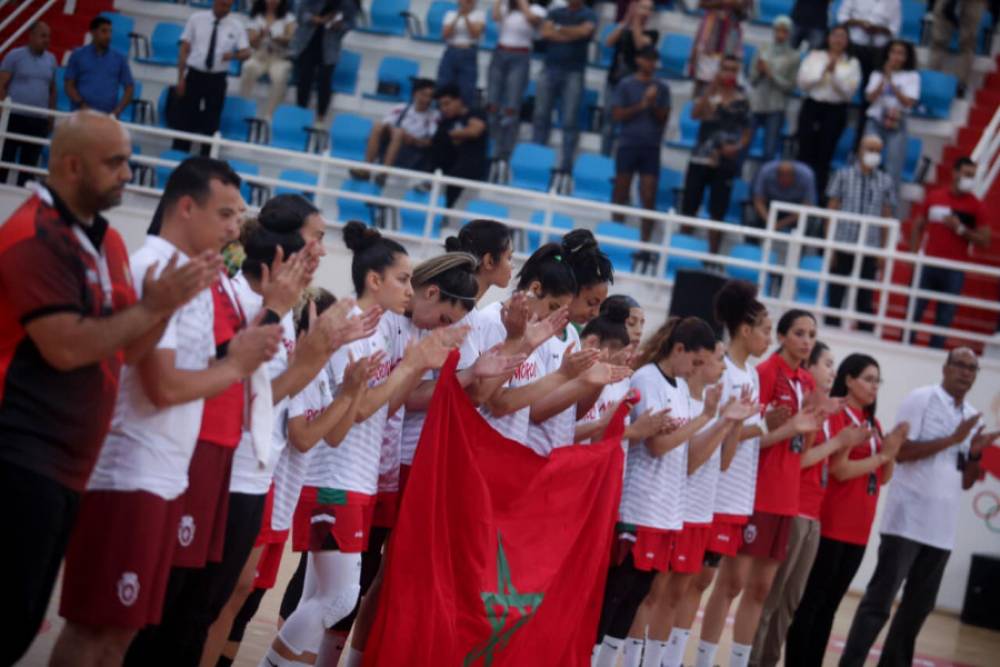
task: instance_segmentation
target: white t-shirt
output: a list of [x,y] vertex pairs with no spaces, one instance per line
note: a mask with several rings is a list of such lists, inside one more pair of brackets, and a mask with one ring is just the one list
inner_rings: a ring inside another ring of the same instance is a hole
[[[287,397],[273,406],[273,427],[270,457],[267,465],[263,467],[257,461],[246,420],[239,445],[234,453],[230,484],[230,492],[249,494],[266,494],[272,481],[275,468],[281,455],[287,444]],[[266,365],[269,379],[273,380],[286,372],[289,365],[289,356],[295,345],[295,332],[293,315],[290,311],[281,319],[282,339],[277,353]],[[233,288],[248,321],[253,321],[262,307],[262,297],[251,289],[244,275],[240,273],[232,281]]]
[[[575,428],[577,419],[577,404],[574,403],[561,412],[540,423],[529,422],[528,438],[527,443],[532,450],[544,456],[548,456],[554,448],[570,445],[574,443]],[[565,331],[566,335],[564,340],[554,336],[541,345],[536,351],[540,366],[541,377],[559,371],[566,350],[571,347],[578,352],[580,348],[580,338],[573,324],[567,324]]]
[[291,13],[287,13],[284,17],[276,19],[269,27],[263,14],[251,18],[247,30],[262,33],[262,37],[257,50],[276,57],[285,57],[288,52],[287,41],[283,44],[275,41],[277,39],[285,39],[287,27],[295,25],[295,18]]
[[[303,453],[292,446],[286,447],[280,457],[274,473],[274,501],[272,510],[271,527],[277,531],[286,530],[290,527],[295,509],[312,461],[318,450],[329,447],[323,438],[307,451]],[[325,368],[299,392],[288,401],[287,419],[303,417],[308,421],[312,421],[333,402],[328,376]]]
[[188,66],[203,72],[221,73],[229,71],[230,61],[222,59],[224,54],[250,48],[246,30],[239,19],[230,14],[219,20],[216,35],[214,62],[209,70],[206,60],[216,18],[212,12],[207,10],[193,13],[188,19],[179,40],[186,42],[190,45],[190,52],[186,62]]
[[[719,473],[715,501],[715,513],[742,516],[749,516],[753,514],[758,463],[759,437],[740,442],[729,468]],[[725,370],[721,380],[723,386],[719,405],[723,405],[732,397],[738,397],[744,386],[751,386],[751,399],[756,402],[759,398],[759,380],[756,370],[748,363],[744,369],[738,368],[728,355],[725,358]],[[761,417],[757,415],[743,422],[743,426],[749,427],[760,424]]]
[[[160,409],[153,405],[144,391],[137,366],[125,365],[121,371],[119,388],[110,428],[87,487],[92,490],[147,491],[170,501],[183,493],[188,486],[188,468],[200,430],[204,401],[200,399]],[[205,289],[172,315],[157,345],[157,350],[175,350],[175,367],[182,370],[200,371],[208,368],[216,353],[213,327],[214,309],[211,289]],[[189,259],[172,244],[159,236],[147,236],[143,246],[129,258],[132,275],[144,276],[148,268],[156,262],[158,274],[174,254],[178,255],[180,267]],[[137,296],[141,298],[142,283],[138,280],[135,285]]]
[[[353,426],[338,447],[322,447],[313,458],[306,484],[312,486],[350,491],[374,496],[377,491],[382,440],[388,414],[388,405],[384,404],[366,420]],[[369,380],[368,388],[375,388],[385,383],[390,373],[390,344],[381,328],[370,336],[343,346],[334,353],[326,367],[332,395],[336,397],[343,382],[344,374],[352,355],[355,361],[382,351],[386,355],[373,379]],[[351,315],[362,315],[361,309],[355,306]]]
[[[505,47],[518,49],[531,48],[537,32],[523,13],[519,10],[510,11],[508,5],[503,5],[501,9],[501,19],[498,34],[498,43]],[[545,8],[538,5],[532,4],[530,8],[532,15],[544,19],[547,13]]]
[[847,103],[852,99],[860,83],[862,74],[859,61],[853,57],[841,57],[830,76],[825,73],[830,58],[827,52],[822,50],[815,50],[810,52],[802,62],[797,73],[797,83],[804,95],[816,101],[837,104]]
[[[714,511],[715,499],[721,463],[721,446],[716,448],[710,457],[693,473],[687,476],[685,483],[684,500],[684,522],[691,524],[708,524],[712,522]],[[704,409],[704,402],[689,395],[689,414],[691,419],[701,414]],[[699,434],[710,428],[715,424],[711,421],[698,431]]]
[[[466,47],[473,46],[478,42],[478,38],[473,38],[469,31],[469,23],[485,25],[485,13],[479,9],[474,9],[464,18],[459,20],[455,23],[451,38],[445,41],[449,46]],[[446,26],[452,23],[458,15],[457,10],[449,10],[444,16],[442,26]]]
[[439,112],[432,107],[420,112],[411,102],[394,106],[382,119],[382,125],[398,126],[408,134],[418,139],[429,139],[435,134],[440,118]]
[[[405,405],[401,405],[396,412],[388,416],[383,433],[380,455],[378,493],[395,492],[399,490],[399,474],[402,427],[406,411]],[[390,371],[396,368],[403,357],[409,336],[404,334],[404,328],[411,326],[407,318],[390,313],[385,313],[379,323],[379,327],[389,344]]]
[[[597,421],[605,416],[608,411],[613,408],[627,395],[630,388],[630,379],[625,379],[618,382],[607,385],[603,388],[596,402],[584,416],[578,422],[579,425],[584,425]],[[626,426],[631,420],[626,416]]]
[[[652,455],[644,442],[631,442],[628,454],[620,511],[621,522],[633,525],[664,530],[679,530],[683,527],[684,513],[683,491],[687,474],[687,442],[658,457]],[[640,399],[633,409],[633,417],[649,410],[659,411],[670,407],[672,417],[685,422],[690,418],[687,384],[680,378],[668,379],[657,365],[651,363],[640,368],[631,378],[630,387],[639,390]]]
[[[467,349],[489,349],[506,339],[506,330],[502,322],[502,302],[494,302],[477,311],[477,315],[473,321],[474,330],[469,335],[474,336]],[[527,444],[528,428],[530,417],[530,407],[525,407],[513,413],[500,417],[492,415],[487,407],[483,406],[480,411],[484,418],[502,435],[521,444]],[[508,381],[504,383],[503,387],[520,387],[531,383],[542,377],[541,366],[536,349],[518,368]]]
[[[962,473],[957,466],[959,453],[968,454],[972,437],[971,433],[966,440],[926,458],[915,461],[897,463],[888,492],[882,519],[881,533],[899,536],[948,551],[954,547],[956,520],[962,488]],[[959,407],[939,384],[916,389],[905,398],[897,413],[897,423],[906,422],[910,425],[907,441],[914,442],[928,441],[952,435],[961,421],[977,414],[976,410],[965,401]]]
[[[880,121],[886,111],[890,109],[907,113],[895,93],[887,85],[879,97],[869,105],[866,116]],[[893,87],[909,98],[919,99],[921,86],[919,73],[914,70],[893,72],[891,79]],[[881,85],[884,74],[880,71],[872,71],[865,92],[867,96]]]

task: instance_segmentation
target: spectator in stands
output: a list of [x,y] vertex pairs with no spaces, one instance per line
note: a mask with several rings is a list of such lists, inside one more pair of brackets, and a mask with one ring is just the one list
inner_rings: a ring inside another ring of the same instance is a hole
[[[876,135],[866,135],[862,140],[856,162],[836,172],[827,189],[827,209],[872,216],[893,217],[897,204],[897,192],[891,177],[879,169],[883,147],[882,140]],[[859,240],[861,223],[847,220],[836,220],[833,239],[838,242],[856,244]],[[849,276],[853,271],[856,253],[852,252],[834,251],[829,273],[841,276]],[[872,256],[863,256],[859,276],[866,280],[875,280],[883,259]],[[879,248],[885,248],[885,226],[868,225],[864,246]],[[857,311],[869,314],[874,314],[873,290],[864,288],[857,288]],[[828,288],[828,303],[831,308],[841,308],[847,288],[842,284],[831,283]],[[841,318],[828,316],[825,321],[828,325],[839,326]],[[874,328],[871,323],[859,322],[857,329],[869,331]]]
[[318,118],[323,119],[326,115],[331,101],[332,89],[331,83],[333,71],[338,61],[344,36],[354,25],[359,5],[353,0],[296,0],[296,28],[291,44],[290,51],[295,64],[297,105],[307,109],[314,84],[316,89]]
[[[912,230],[910,249],[914,252],[922,251],[927,256],[956,261],[970,261],[970,246],[986,247],[990,244],[991,233],[985,208],[973,192],[975,180],[976,166],[969,157],[962,157],[955,161],[951,185],[929,191],[917,211]],[[955,295],[960,294],[964,283],[964,272],[960,270],[926,266],[921,269],[919,288]],[[937,301],[934,323],[940,327],[949,328],[957,309],[954,304]],[[928,303],[928,299],[918,299],[915,305],[914,320],[920,322]],[[930,347],[944,348],[944,336],[932,335],[930,341]],[[926,242],[921,245],[921,239],[926,230]]]
[[[10,96],[12,103],[54,109],[56,100],[55,78],[57,65],[55,57],[48,49],[51,32],[49,26],[43,22],[37,22],[29,29],[27,45],[10,50],[0,63],[0,102]],[[8,121],[7,132],[38,137],[47,137],[52,126],[50,117],[24,112],[11,112]],[[2,161],[6,163],[15,162],[27,166],[36,167],[43,145],[7,139],[3,143]],[[22,186],[34,177],[31,173],[22,171],[17,175],[17,185]],[[7,181],[7,169],[0,169],[0,184]]]
[[[817,200],[814,174],[809,166],[802,162],[791,160],[775,160],[765,164],[758,173],[754,184],[753,201],[755,215],[753,219],[754,227],[765,228],[771,202],[775,201],[812,206],[816,206]],[[776,220],[776,230],[789,231],[798,223],[798,215],[790,214]]]
[[[750,141],[751,113],[748,99],[737,84],[742,62],[736,56],[726,55],[722,60],[711,83],[694,102],[692,117],[700,122],[698,137],[690,158],[685,179],[681,213],[690,217],[698,214],[706,187],[710,190],[708,213],[713,220],[722,221],[729,206],[732,187],[741,165],[741,158]],[[721,241],[721,231],[709,231],[710,252],[717,252]]]
[[906,158],[908,136],[907,131],[907,116],[920,97],[920,78],[916,68],[916,51],[912,44],[904,40],[892,40],[886,46],[882,69],[871,74],[864,94],[869,104],[866,114],[865,134],[876,134],[881,137],[886,148],[885,171],[893,178],[897,188],[899,187]]
[[695,95],[697,96],[714,81],[722,59],[726,56],[734,56],[742,60],[742,21],[748,17],[752,7],[752,0],[700,0],[699,6],[704,12],[695,39],[690,60],[691,75],[695,80]]
[[828,24],[829,0],[796,0],[791,13],[791,18],[794,23],[794,28],[792,36],[792,44],[794,48],[798,49],[804,40],[808,45],[809,49],[818,49],[822,47]]
[[[881,67],[884,48],[892,38],[899,34],[902,19],[901,0],[843,0],[837,13],[837,22],[848,27],[853,53],[858,60],[861,68],[861,84],[866,86],[870,73]],[[862,95],[860,115],[864,118],[868,102]],[[859,131],[858,140],[862,136]]]
[[[485,117],[481,111],[468,108],[461,97],[461,92],[456,85],[452,84],[438,89],[435,95],[441,117],[431,145],[434,168],[440,168],[445,175],[472,180],[486,180],[488,169],[487,150],[488,136]],[[450,185],[446,189],[446,204],[450,209],[462,194],[462,186]]]
[[750,85],[749,96],[753,118],[753,134],[759,126],[764,128],[764,156],[766,160],[773,159],[778,153],[780,137],[789,100],[795,88],[796,76],[800,60],[798,52],[790,46],[791,19],[786,16],[779,16],[773,22],[773,39],[756,53],[750,67],[749,81]]
[[849,105],[859,85],[861,78],[860,64],[849,52],[850,43],[847,29],[843,26],[835,26],[829,30],[826,39],[826,50],[812,50],[801,63],[797,76],[797,83],[805,98],[800,109],[797,133],[798,159],[811,167],[815,175],[818,192],[825,192],[830,164],[840,137],[846,125]]
[[250,96],[257,81],[266,74],[269,78],[270,86],[266,117],[270,118],[285,96],[292,66],[288,56],[288,49],[295,27],[294,17],[288,10],[288,0],[255,0],[251,9],[248,30],[249,43],[253,50],[251,57],[243,64],[240,86],[240,94],[245,97]]
[[[227,87],[227,76],[232,60],[246,60],[251,54],[245,28],[239,20],[230,14],[233,0],[214,0],[211,10],[197,11],[189,17],[181,36],[178,64],[178,80],[174,92],[184,100],[180,107],[179,130],[211,136],[218,130]],[[186,151],[190,149],[190,141],[174,140],[174,149]],[[202,155],[208,155],[209,145],[202,145]]]
[[[108,18],[98,15],[90,23],[91,43],[72,52],[65,73],[65,90],[74,109],[88,108],[118,116],[133,102],[134,82],[126,55],[111,48],[112,24]],[[119,99],[119,88],[124,92]]]
[[447,46],[439,63],[437,78],[437,86],[454,84],[459,87],[464,103],[470,107],[477,106],[478,42],[485,28],[485,13],[476,7],[476,0],[458,0],[457,8],[445,13],[442,25],[442,36]]
[[584,90],[584,77],[588,59],[588,46],[597,24],[597,14],[581,0],[569,0],[568,4],[550,11],[542,26],[541,35],[547,43],[544,67],[537,80],[533,124],[533,142],[547,145],[550,133],[552,110],[557,100],[561,100],[563,141],[561,169],[566,172],[571,171],[579,133],[579,108]]
[[489,65],[487,94],[490,136],[493,142],[494,153],[498,159],[508,161],[515,145],[520,124],[520,111],[525,89],[528,82],[532,48],[536,30],[544,21],[546,10],[538,4],[532,4],[527,0],[495,0],[492,10],[493,20],[498,24],[498,43]]
[[[433,106],[435,83],[428,79],[417,79],[413,84],[412,98],[408,103],[395,106],[380,121],[375,123],[368,139],[365,160],[373,164],[380,160],[383,165],[425,171],[431,167],[431,141],[437,129],[439,118],[438,112]],[[352,177],[363,180],[369,179],[369,172],[362,170],[351,170]],[[386,180],[384,174],[379,174],[375,180],[382,186]]]
[[955,73],[958,78],[958,97],[964,97],[967,82],[971,74],[982,17],[986,7],[986,0],[960,0],[962,2],[938,0],[933,9],[933,18],[931,30],[931,50],[928,65],[930,69],[942,71],[943,60],[956,29],[959,33],[958,44],[958,63]]
[[[642,208],[655,210],[660,168],[660,148],[671,107],[670,90],[666,83],[655,77],[659,56],[656,46],[648,45],[636,51],[635,60],[638,68],[634,74],[628,75],[617,84],[611,102],[611,113],[615,121],[621,124],[619,142],[615,162],[614,203],[630,205],[633,176],[639,173],[639,194]],[[647,241],[651,239],[654,223],[652,219],[643,219],[641,225],[641,239]]]
[[[655,48],[659,39],[659,31],[648,27],[649,20],[654,14],[655,8],[653,0],[633,0],[628,6],[624,17],[612,29],[605,39],[606,46],[614,50],[608,70],[604,99],[606,108],[610,108],[611,101],[618,83],[637,71],[636,53],[641,49],[650,46]],[[605,155],[610,155],[615,136],[616,123],[611,114],[605,114],[603,121],[601,151]]]

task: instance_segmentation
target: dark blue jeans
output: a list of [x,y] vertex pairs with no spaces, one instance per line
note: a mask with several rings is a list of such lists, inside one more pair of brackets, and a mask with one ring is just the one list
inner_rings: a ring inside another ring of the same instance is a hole
[[[920,289],[936,291],[956,295],[960,294],[964,283],[964,275],[963,271],[927,266],[922,268],[919,284]],[[953,320],[957,309],[956,304],[937,301],[935,317],[935,324],[940,327],[948,327]],[[914,321],[920,322],[928,303],[928,299],[918,299],[914,311]],[[944,336],[938,335],[931,335],[930,346],[936,348],[944,348]],[[915,337],[915,332],[911,337],[911,343]]]
[[444,52],[438,68],[437,83],[439,87],[454,83],[459,87],[463,101],[470,108],[479,107],[476,103],[476,88],[478,71],[477,64],[478,49],[474,47],[463,48],[448,46]]

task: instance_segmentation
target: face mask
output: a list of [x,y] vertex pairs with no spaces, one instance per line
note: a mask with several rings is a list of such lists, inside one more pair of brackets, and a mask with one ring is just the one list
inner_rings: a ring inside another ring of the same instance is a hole
[[737,76],[728,74],[724,74],[720,76],[720,83],[725,87],[734,87],[737,82]]
[[974,178],[970,177],[961,177],[958,181],[957,188],[960,192],[967,193],[971,192],[974,188]]
[[863,154],[862,161],[865,166],[871,169],[877,168],[881,163],[881,153],[869,151]]

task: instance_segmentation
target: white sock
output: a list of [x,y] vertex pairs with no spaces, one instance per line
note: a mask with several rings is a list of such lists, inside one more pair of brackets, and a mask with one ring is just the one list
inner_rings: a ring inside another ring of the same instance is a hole
[[344,663],[345,667],[361,667],[363,659],[363,653],[352,647],[347,647],[344,652]]
[[644,643],[644,639],[640,638],[627,638],[624,647],[624,652],[623,667],[641,667],[642,652]]
[[719,645],[701,640],[699,642],[695,667],[713,667],[716,653]]
[[625,640],[605,635],[598,651],[594,667],[616,667],[618,659],[618,654]]
[[667,647],[664,653],[661,663],[663,667],[682,667],[686,644],[691,633],[690,629],[677,628],[673,628],[671,632]]
[[740,644],[733,642],[731,649],[730,667],[747,667],[749,663],[752,647],[751,645]]
[[647,639],[641,667],[660,667],[663,654],[667,646],[667,642],[651,639]]

